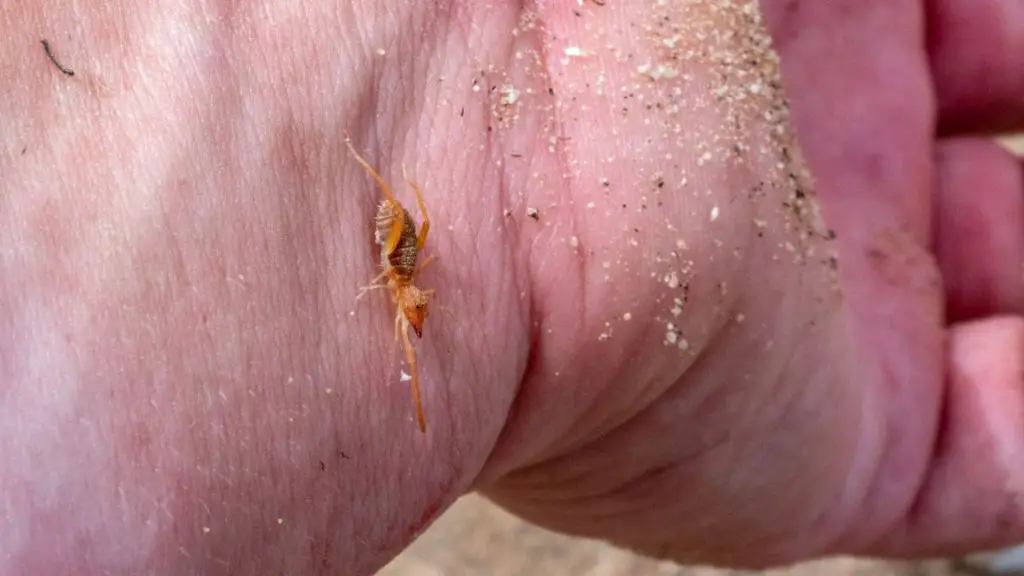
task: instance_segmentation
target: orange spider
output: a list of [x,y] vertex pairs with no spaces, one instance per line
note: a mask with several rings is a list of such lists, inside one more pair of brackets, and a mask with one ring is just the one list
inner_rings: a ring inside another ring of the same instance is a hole
[[[429,298],[435,290],[422,290],[414,284],[417,273],[433,259],[433,254],[418,265],[417,259],[425,244],[430,223],[419,186],[407,177],[403,166],[403,177],[415,192],[417,203],[423,219],[422,226],[418,234],[415,223],[409,213],[395,198],[387,183],[355,150],[349,141],[345,142],[356,159],[378,183],[385,198],[379,205],[375,220],[375,241],[380,248],[381,273],[373,279],[369,285],[361,288],[357,299],[372,289],[388,288],[397,309],[395,320],[395,339],[397,343],[399,330],[403,338],[407,362],[410,368],[411,385],[417,420],[421,433],[426,431],[426,423],[421,398],[415,354],[408,332],[410,325],[418,337],[422,339],[422,328],[428,313]],[[386,278],[386,283],[379,282]]]

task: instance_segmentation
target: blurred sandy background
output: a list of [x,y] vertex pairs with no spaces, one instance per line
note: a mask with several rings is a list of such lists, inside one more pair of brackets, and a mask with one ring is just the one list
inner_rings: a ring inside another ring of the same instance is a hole
[[[469,496],[462,499],[410,548],[377,575],[379,576],[545,576],[737,576],[755,573],[721,571],[704,568],[686,568],[635,556],[598,542],[570,538],[550,533],[520,521],[477,496]],[[789,569],[763,573],[779,576],[946,576],[960,575],[948,562],[938,562],[898,564],[847,559],[843,558],[806,564]]]
[[[725,572],[702,568],[686,568],[638,557],[598,542],[568,538],[545,531],[520,521],[477,496],[469,496],[462,499],[405,552],[380,572],[377,576],[546,576],[738,576],[749,572]],[[843,558],[818,562],[766,573],[775,576],[946,576],[965,574],[948,562],[892,563],[847,559]],[[1006,140],[1009,147],[1024,155],[1024,136]]]

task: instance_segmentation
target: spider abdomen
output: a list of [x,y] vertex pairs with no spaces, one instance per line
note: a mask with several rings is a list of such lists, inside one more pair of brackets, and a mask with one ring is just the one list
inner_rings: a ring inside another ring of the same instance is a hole
[[[381,246],[381,256],[382,264],[391,268],[395,278],[401,282],[410,282],[415,272],[419,250],[416,225],[411,216],[404,208],[385,202],[380,205],[376,218],[376,225],[375,238],[377,244]],[[388,240],[395,232],[396,226],[400,226],[399,238],[393,248],[388,249]]]

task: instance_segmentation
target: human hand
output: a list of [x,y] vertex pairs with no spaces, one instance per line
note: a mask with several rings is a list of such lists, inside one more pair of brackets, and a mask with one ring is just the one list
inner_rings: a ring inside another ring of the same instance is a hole
[[[820,167],[826,213],[839,234],[841,290],[836,289],[827,230],[814,219],[813,198],[798,198],[788,171],[802,187],[797,149],[788,147],[768,55],[753,40],[748,11],[684,3],[538,6],[532,13],[507,4],[452,3],[439,10],[356,2],[231,11],[216,2],[174,11],[138,3],[127,13],[62,14],[11,5],[0,16],[15,37],[1,49],[23,78],[3,98],[3,117],[26,119],[3,134],[3,316],[2,488],[10,500],[0,541],[7,573],[75,571],[370,573],[473,483],[528,517],[682,557],[757,563],[870,544],[889,530],[925,475],[940,405],[941,295],[922,245],[914,252],[924,273],[893,266],[911,285],[885,289],[852,257],[876,216],[845,222]],[[375,272],[370,230],[377,191],[343,146],[345,134],[394,183],[404,161],[425,190],[433,224],[428,251],[441,257],[422,278],[454,316],[434,313],[418,346],[429,430],[418,435],[398,368],[386,298],[357,306],[351,299]],[[58,56],[77,71],[72,82],[48,66],[36,44],[44,29],[82,32],[52,38]],[[904,323],[879,335],[862,303],[876,293]],[[887,361],[876,346],[886,336],[906,353],[906,362]],[[877,465],[904,458],[903,474],[889,486]],[[891,453],[879,454],[896,429],[906,435]],[[882,256],[907,247],[898,229]],[[926,154],[928,137],[903,152]]]

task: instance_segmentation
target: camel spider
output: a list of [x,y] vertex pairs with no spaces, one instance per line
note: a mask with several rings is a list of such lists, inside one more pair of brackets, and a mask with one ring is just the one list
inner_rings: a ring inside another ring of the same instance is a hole
[[416,276],[435,256],[429,256],[421,263],[417,263],[418,257],[425,244],[430,225],[430,221],[419,186],[407,177],[403,164],[403,177],[414,190],[423,221],[418,234],[416,225],[408,211],[395,198],[390,188],[380,175],[355,150],[347,139],[347,146],[356,159],[376,181],[380,187],[384,197],[378,208],[375,220],[375,242],[380,248],[380,260],[382,272],[366,286],[360,288],[358,299],[372,289],[387,288],[397,309],[395,319],[395,339],[397,343],[400,331],[404,344],[406,359],[410,369],[411,386],[417,421],[420,431],[425,434],[426,424],[419,385],[419,380],[415,354],[408,332],[411,326],[417,337],[422,338],[423,325],[428,314],[429,299],[435,290],[422,290],[414,284]]

